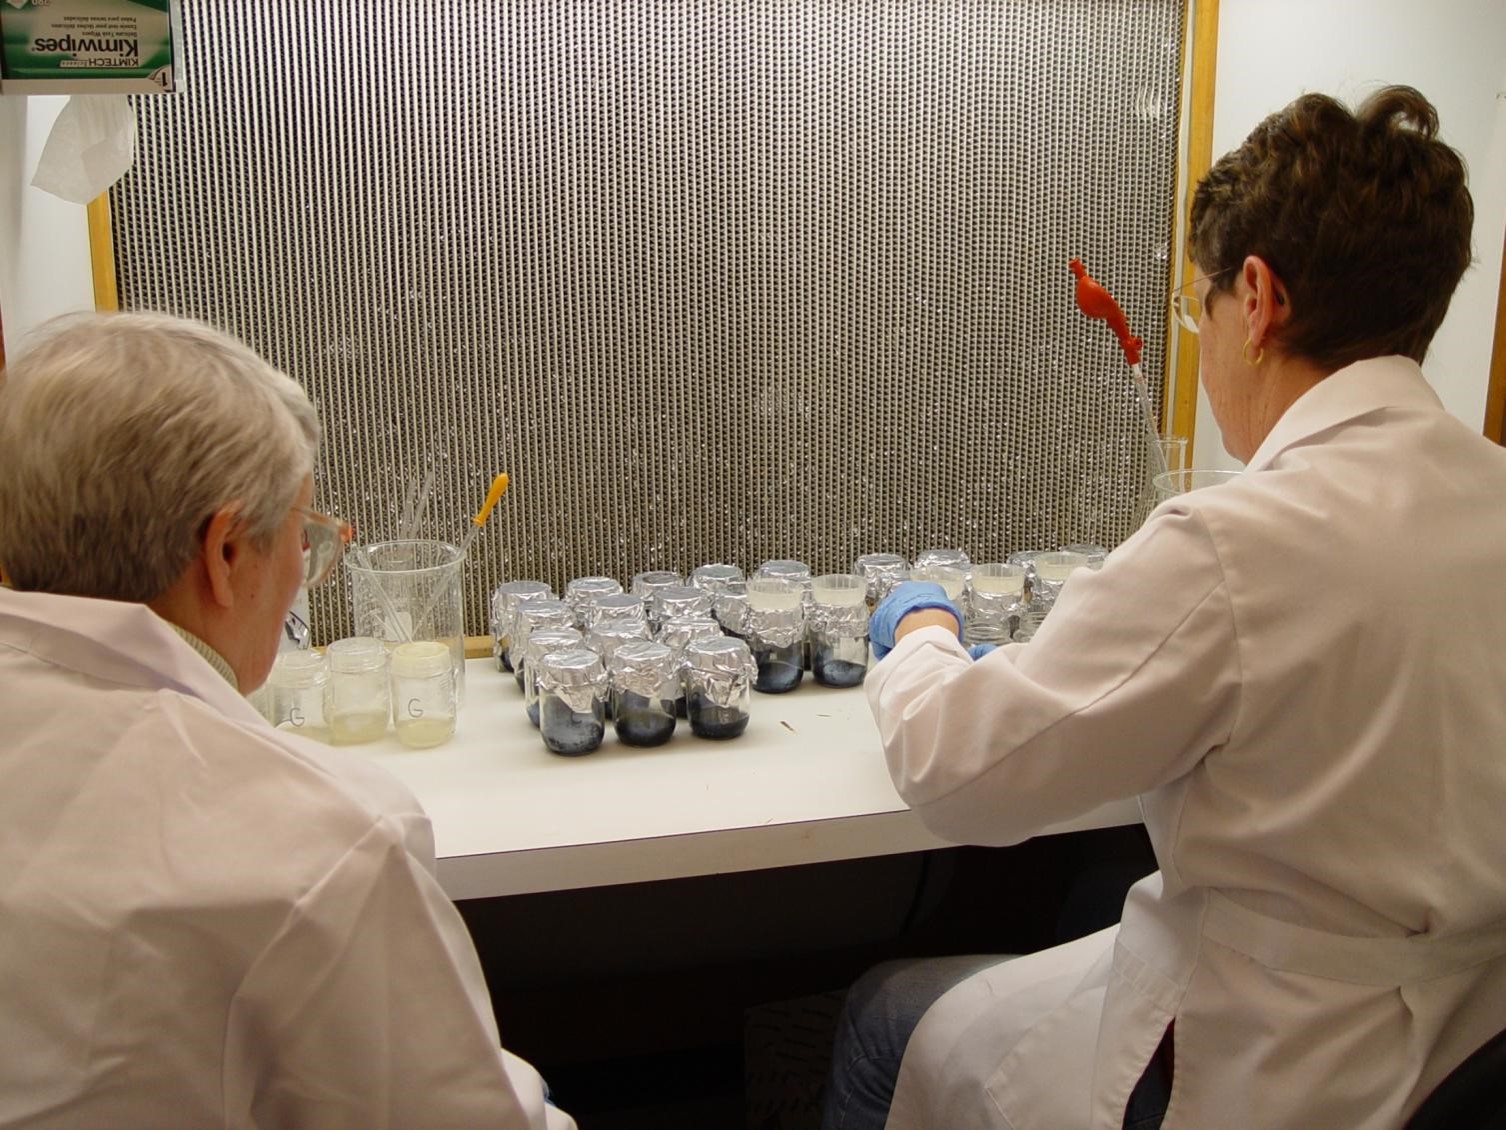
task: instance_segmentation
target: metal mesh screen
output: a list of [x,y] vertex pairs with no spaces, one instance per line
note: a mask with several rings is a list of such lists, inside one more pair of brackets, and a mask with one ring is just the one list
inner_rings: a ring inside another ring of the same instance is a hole
[[[486,594],[502,578],[568,578],[795,556],[819,571],[847,570],[857,553],[960,546],[982,561],[1022,548],[1123,540],[1140,518],[1147,455],[1127,369],[1106,327],[1076,312],[1067,260],[1075,254],[1112,290],[1146,343],[1145,368],[1158,393],[1163,366],[1182,9],[1180,0],[872,0],[534,0],[237,0],[185,0],[187,92],[135,99],[142,133],[136,168],[111,191],[120,302],[198,317],[235,333],[306,387],[326,427],[315,505],[354,520],[362,541],[393,537],[410,483],[434,475],[419,535],[457,540],[496,471],[509,471],[513,486],[472,548],[465,589],[470,632],[485,632]],[[348,591],[334,584],[313,596],[316,643],[349,632]]]

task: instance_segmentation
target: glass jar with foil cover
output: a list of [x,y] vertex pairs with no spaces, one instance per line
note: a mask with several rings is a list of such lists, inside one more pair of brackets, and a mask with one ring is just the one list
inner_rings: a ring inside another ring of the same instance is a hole
[[584,636],[575,628],[563,627],[559,628],[543,628],[533,631],[528,638],[525,650],[524,700],[525,711],[533,727],[539,727],[539,708],[537,674],[539,660],[544,656],[559,651],[584,647]]
[[711,616],[713,604],[713,595],[705,590],[689,585],[663,586],[654,592],[649,611],[649,620],[659,630],[668,620],[680,618],[706,618]]
[[622,584],[613,578],[602,576],[585,576],[572,579],[567,584],[563,599],[570,605],[575,618],[575,627],[583,632],[589,625],[589,604],[603,597],[620,595],[624,592]]
[[[604,667],[609,665],[617,649],[627,643],[652,638],[647,620],[609,620],[598,621],[586,634],[586,646],[601,656]],[[611,704],[609,699],[606,707],[607,719],[611,719]]]
[[748,607],[747,587],[745,582],[736,582],[729,584],[714,595],[713,602],[713,616],[720,625],[724,633],[739,638],[745,638]]
[[642,597],[625,592],[619,594],[596,597],[585,606],[586,622],[583,630],[588,632],[600,624],[609,621],[629,622],[643,624],[647,632],[647,609]]
[[511,658],[511,666],[520,692],[525,688],[526,645],[533,630],[567,628],[574,626],[574,615],[568,604],[560,599],[538,597],[519,601],[514,610],[508,652]]
[[861,684],[866,674],[869,654],[867,590],[867,580],[858,574],[828,574],[813,578],[812,605],[809,615],[807,631],[811,655],[811,672],[817,683],[827,686],[846,688]]
[[[657,637],[659,641],[670,647],[675,657],[677,673],[683,670],[685,648],[694,640],[716,638],[723,634],[720,624],[711,617],[678,617],[665,622],[661,627]],[[686,717],[686,704],[682,677],[680,689],[676,692],[676,712],[679,717]]]
[[970,575],[964,605],[963,642],[969,646],[982,643],[1001,644],[1011,641],[1025,600],[1025,566],[1006,562],[991,562],[974,565]]
[[755,661],[757,672],[753,689],[764,694],[786,693],[795,690],[801,683],[804,671],[803,658],[806,624],[804,608],[798,605],[790,609],[750,607],[747,624],[747,641]]
[[687,718],[693,734],[702,738],[721,740],[736,738],[745,732],[749,723],[751,698],[750,688],[757,671],[756,665],[746,641],[725,635],[717,638],[692,641],[686,648],[684,673],[687,699]]
[[542,581],[527,579],[520,579],[501,583],[492,592],[490,612],[490,625],[493,643],[492,652],[499,670],[511,672],[512,664],[508,651],[513,613],[518,602],[524,599],[554,597],[552,587]]
[[324,651],[330,668],[326,699],[326,714],[333,743],[338,745],[357,744],[375,740],[385,735],[391,722],[391,701],[388,668],[389,657],[386,645],[375,637],[348,637],[331,642]]
[[413,641],[397,645],[391,654],[389,667],[392,687],[395,729],[399,741],[411,748],[429,748],[447,742],[455,733],[458,701],[449,650],[445,645],[434,641]]
[[802,561],[787,559],[774,559],[763,562],[755,572],[754,579],[774,578],[791,580],[799,586],[802,607],[809,607],[812,574],[808,565]]
[[684,579],[679,573],[671,570],[647,570],[636,574],[632,579],[631,593],[643,600],[651,627],[657,627],[654,615],[656,604],[655,597],[660,589],[684,585]]
[[567,756],[579,756],[599,748],[605,733],[605,708],[607,696],[607,676],[600,657],[593,651],[586,649],[569,649],[542,656],[537,674],[540,711],[540,733],[545,745],[551,752]]
[[870,610],[897,584],[908,578],[909,564],[905,558],[897,554],[881,552],[863,554],[855,560],[853,573],[863,576],[867,584],[866,601]]
[[742,583],[745,579],[743,570],[739,566],[722,563],[708,563],[697,567],[691,573],[687,583],[715,595],[725,590],[730,586]]
[[961,548],[934,547],[921,552],[915,559],[911,568],[937,566],[944,566],[956,569],[965,574],[971,569],[971,561],[969,555]]
[[1054,604],[1063,586],[1072,573],[1078,569],[1091,567],[1091,559],[1083,553],[1071,551],[1049,551],[1034,555],[1027,566],[1030,576],[1030,593],[1033,601]]
[[1101,568],[1108,554],[1107,548],[1095,543],[1074,543],[1058,547],[1060,551],[1077,553],[1087,558],[1087,566],[1092,569]]
[[678,657],[670,647],[662,642],[639,640],[629,642],[618,648],[608,666],[609,698],[616,735],[624,744],[639,747],[652,747],[665,744],[672,738],[676,724],[675,700],[680,696],[682,684]]
[[325,710],[328,679],[328,661],[325,654],[309,650],[289,650],[277,654],[266,680],[266,694],[262,697],[268,721],[277,729],[291,731],[321,742],[329,742],[330,735]]

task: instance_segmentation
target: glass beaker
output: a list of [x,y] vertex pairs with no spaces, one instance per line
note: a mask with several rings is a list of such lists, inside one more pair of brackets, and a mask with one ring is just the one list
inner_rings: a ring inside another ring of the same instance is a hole
[[1207,469],[1185,469],[1156,475],[1154,481],[1157,504],[1182,493],[1226,483],[1239,476],[1242,472],[1235,470]]
[[343,559],[352,581],[352,608],[356,635],[375,637],[392,647],[405,642],[436,641],[449,650],[457,699],[464,700],[465,640],[462,574],[465,556],[457,546],[435,540],[403,540],[372,544],[357,554],[347,553]]

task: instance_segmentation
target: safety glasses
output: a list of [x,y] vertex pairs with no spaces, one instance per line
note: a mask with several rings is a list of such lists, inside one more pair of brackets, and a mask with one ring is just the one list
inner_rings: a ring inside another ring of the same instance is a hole
[[1204,302],[1195,295],[1192,288],[1199,282],[1212,281],[1228,274],[1235,269],[1231,267],[1193,280],[1177,290],[1170,296],[1170,310],[1173,318],[1183,329],[1193,334],[1199,334],[1199,323],[1204,307]]
[[294,507],[303,517],[303,547],[305,566],[305,585],[312,588],[328,579],[346,546],[353,536],[353,528],[348,522],[317,512],[300,507]]

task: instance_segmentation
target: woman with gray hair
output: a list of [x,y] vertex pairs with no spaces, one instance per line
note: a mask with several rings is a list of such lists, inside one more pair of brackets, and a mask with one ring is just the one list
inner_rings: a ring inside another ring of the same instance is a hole
[[297,590],[329,576],[350,529],[311,508],[318,423],[302,388],[237,342],[206,326],[162,314],[72,316],[49,325],[0,378],[0,568],[12,588],[0,590],[0,708],[9,736],[0,754],[0,1047],[0,1127],[378,1126],[572,1128],[529,1065],[501,1049],[482,972],[462,921],[435,881],[432,831],[416,801],[396,780],[362,760],[269,727],[242,696],[265,681]]

